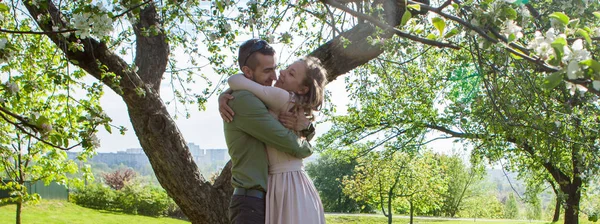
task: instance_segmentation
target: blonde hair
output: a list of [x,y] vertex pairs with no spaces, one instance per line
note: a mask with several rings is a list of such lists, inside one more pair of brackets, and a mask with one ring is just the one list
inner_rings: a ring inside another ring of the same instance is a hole
[[[310,56],[299,60],[305,62],[306,66],[306,77],[303,81],[302,84],[308,87],[307,93],[302,95],[297,95],[297,98],[295,107],[295,111],[302,110],[309,116],[312,116],[312,111],[318,111],[321,109],[324,99],[324,89],[327,82],[327,78],[326,80],[327,73],[319,59],[315,57]],[[310,120],[314,120],[314,116],[313,118]]]

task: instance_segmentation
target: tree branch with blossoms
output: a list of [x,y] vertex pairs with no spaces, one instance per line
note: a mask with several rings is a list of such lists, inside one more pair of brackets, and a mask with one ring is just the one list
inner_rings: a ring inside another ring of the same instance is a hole
[[350,14],[358,18],[366,20],[383,29],[387,31],[390,31],[397,35],[397,36],[402,37],[418,42],[428,45],[447,48],[456,49],[456,50],[461,48],[451,43],[437,42],[439,41],[432,40],[425,38],[412,35],[404,32],[398,29],[375,18],[356,11],[351,9],[335,0],[322,0],[325,4],[330,5],[341,10]]
[[[560,75],[565,70],[549,64],[544,60],[544,56],[539,56],[535,54],[531,53],[530,49],[524,47],[516,43],[515,40],[509,40],[497,31],[490,27],[480,28],[460,18],[444,12],[440,9],[424,4],[410,0],[408,0],[408,4],[418,5],[423,8],[433,12],[444,18],[454,21],[468,29],[475,32],[480,36],[494,44],[499,44],[509,52],[522,58],[538,66],[543,72],[553,72]],[[600,76],[596,77],[596,80],[573,75],[574,70],[578,71],[583,67],[572,63],[581,63],[591,58],[592,57],[587,57],[575,62],[572,60],[566,68],[566,76],[562,76],[562,80],[572,85],[579,85],[584,87],[587,91],[600,97]],[[581,43],[576,43],[576,40],[572,40],[565,43],[573,43],[572,51],[578,51],[582,52],[587,50],[581,47]],[[600,64],[595,68],[597,73],[600,72]],[[549,82],[557,84],[555,80],[547,80]],[[557,77],[558,75],[551,76],[548,77],[551,79]],[[492,33],[495,37],[490,36],[487,32]],[[506,24],[509,26],[517,26],[514,24]],[[526,8],[531,11],[531,6]],[[569,40],[565,37],[560,37],[566,40]],[[556,14],[557,18],[560,14]],[[585,55],[587,53],[580,53]]]

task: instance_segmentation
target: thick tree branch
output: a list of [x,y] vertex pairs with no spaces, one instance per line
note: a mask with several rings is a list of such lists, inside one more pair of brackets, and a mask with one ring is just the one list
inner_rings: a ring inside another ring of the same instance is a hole
[[[66,37],[56,33],[46,34],[63,52],[69,61],[81,68],[114,90],[118,94],[122,94],[124,91],[135,92],[135,86],[143,86],[140,78],[132,71],[124,60],[109,50],[105,43],[99,42],[92,38],[87,38],[80,41],[84,47],[84,51],[72,51],[65,47],[74,43],[78,43],[79,39],[73,35]],[[31,2],[24,2],[25,6],[33,18],[44,17],[51,18],[47,20],[36,21],[38,25],[43,31],[48,32],[52,31],[52,26],[63,27],[68,27],[67,22],[63,20],[64,16],[56,6],[53,1],[46,1],[47,8],[43,10],[31,4]],[[112,72],[117,76],[117,79],[113,79],[105,73]],[[107,71],[100,68],[103,66],[107,66]]]
[[450,48],[455,49],[460,49],[460,47],[450,43],[445,43],[432,40],[425,38],[420,37],[411,35],[400,30],[391,25],[385,23],[377,19],[365,14],[357,12],[340,3],[335,0],[321,0],[325,3],[348,13],[358,18],[366,20],[383,29],[392,32],[400,37],[406,38],[414,41],[433,46]]
[[1,29],[0,27],[0,32],[15,34],[38,34],[42,35],[51,34],[56,34],[72,32],[78,31],[75,29],[62,30],[54,31],[25,31],[11,30]]
[[[140,19],[137,24],[134,25],[134,30],[136,37],[136,52],[135,65],[139,68],[138,73],[144,82],[151,85],[155,92],[159,93],[160,83],[168,62],[169,52],[169,46],[166,40],[166,35],[162,29],[159,30],[160,25],[160,21],[154,4],[151,4],[140,11]],[[159,31],[155,34],[148,31],[157,30]]]

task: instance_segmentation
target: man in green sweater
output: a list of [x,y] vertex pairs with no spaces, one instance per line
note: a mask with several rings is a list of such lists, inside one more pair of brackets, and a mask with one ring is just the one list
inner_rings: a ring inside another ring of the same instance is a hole
[[[232,164],[232,183],[234,190],[229,209],[231,222],[235,224],[246,223],[265,224],[265,199],[268,176],[268,162],[265,145],[270,145],[277,149],[299,158],[309,157],[313,151],[312,146],[305,140],[299,140],[298,136],[284,126],[270,114],[264,103],[249,91],[241,90],[232,92],[230,96],[222,95],[219,99],[219,104],[226,101],[235,114],[235,119],[229,119],[224,122],[224,132]],[[274,57],[275,51],[265,40],[251,39],[241,45],[238,54],[238,63],[245,76],[262,85],[270,86],[276,78],[275,70],[276,66]],[[314,129],[302,131],[308,135],[314,134]],[[224,118],[227,111],[221,113]]]

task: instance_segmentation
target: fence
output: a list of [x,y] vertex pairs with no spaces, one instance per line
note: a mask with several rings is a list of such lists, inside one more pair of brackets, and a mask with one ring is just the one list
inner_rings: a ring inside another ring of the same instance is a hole
[[[51,182],[48,186],[45,186],[43,181],[38,181],[32,184],[30,181],[26,181],[24,184],[27,188],[29,194],[33,194],[35,193],[39,194],[42,199],[53,199],[68,200],[69,195],[69,191],[66,187],[55,182]],[[7,198],[10,196],[8,191],[4,190],[0,190],[0,198]]]

